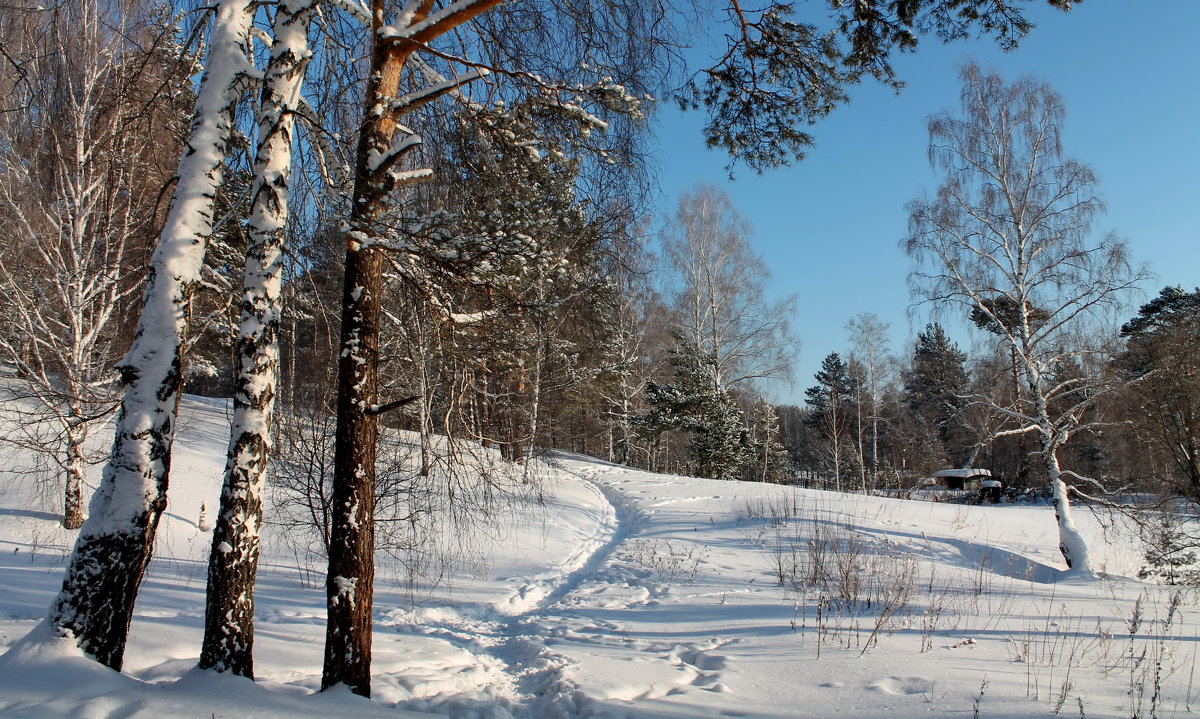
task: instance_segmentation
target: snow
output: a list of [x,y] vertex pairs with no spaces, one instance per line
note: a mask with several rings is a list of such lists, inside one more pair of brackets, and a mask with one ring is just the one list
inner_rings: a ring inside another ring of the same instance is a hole
[[947,469],[935,471],[931,476],[937,478],[968,478],[984,476],[991,476],[990,470],[975,468],[965,468],[961,469]]
[[432,169],[424,168],[423,169],[404,171],[393,171],[389,174],[398,184],[404,184],[427,179],[432,178],[434,174]]
[[367,164],[368,171],[374,173],[385,163],[390,163],[423,142],[421,137],[403,126],[399,126],[387,151],[383,154],[374,148],[369,150]]
[[334,577],[334,582],[338,589],[338,595],[346,601],[353,603],[355,598],[355,592],[358,580],[357,578],[349,578],[341,576]]
[[[400,563],[381,554],[376,583],[373,700],[339,689],[319,694],[324,631],[325,579],[296,557],[268,519],[256,597],[256,682],[194,670],[202,631],[206,558],[212,537],[195,526],[202,502],[216,507],[230,417],[228,401],[188,398],[181,407],[169,502],[135,616],[123,675],[102,668],[40,622],[57,589],[72,537],[58,526],[53,497],[41,501],[30,457],[9,447],[0,484],[0,648],[0,717],[263,717],[274,716],[405,717],[421,711],[456,717],[777,717],[795,716],[886,717],[999,716],[1126,716],[1186,716],[1200,696],[1192,675],[1198,645],[1194,593],[1172,613],[1169,588],[1134,580],[1140,553],[1128,536],[1106,535],[1098,520],[1080,507],[1075,518],[1105,579],[1070,576],[1058,552],[1053,507],[1024,505],[962,506],[650,474],[579,456],[555,455],[536,471],[543,481],[540,497],[514,505],[476,533],[451,582],[407,587]],[[822,547],[829,579],[807,582]]]

